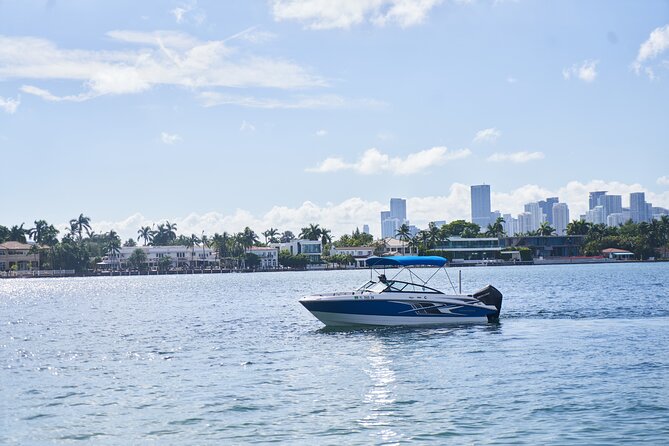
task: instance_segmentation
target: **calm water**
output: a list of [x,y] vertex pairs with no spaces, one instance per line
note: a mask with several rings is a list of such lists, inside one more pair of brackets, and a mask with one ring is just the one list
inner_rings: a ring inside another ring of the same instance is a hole
[[[17,280],[0,280],[0,445],[96,443],[101,444],[234,444],[281,442],[289,444],[613,444],[667,444],[669,437],[669,264],[631,264],[478,268],[463,269],[463,290],[470,291],[491,282],[505,294],[501,324],[431,329],[379,329],[328,331],[296,302],[302,294],[354,287],[369,278],[367,271],[242,274],[187,276]],[[446,276],[438,276],[435,285],[447,289]]]

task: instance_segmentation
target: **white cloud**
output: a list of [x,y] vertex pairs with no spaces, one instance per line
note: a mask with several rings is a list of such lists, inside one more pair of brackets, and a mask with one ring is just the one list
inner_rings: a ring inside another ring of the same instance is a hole
[[240,127],[240,131],[243,132],[254,132],[256,129],[256,127],[252,124],[251,123],[244,120],[241,125]]
[[20,98],[15,99],[9,98],[5,98],[0,95],[0,109],[10,114],[14,114],[18,108],[20,104]]
[[[185,216],[163,216],[152,220],[140,214],[134,214],[120,221],[92,221],[93,229],[99,233],[115,229],[124,239],[137,237],[137,231],[140,227],[169,221],[177,224],[179,234],[199,234],[203,231],[209,235],[226,231],[230,233],[241,231],[247,226],[259,234],[271,226],[283,231],[290,230],[297,234],[301,228],[313,222],[332,230],[334,238],[349,233],[357,227],[361,228],[363,224],[369,224],[372,232],[376,237],[380,236],[379,212],[387,209],[388,204],[354,197],[335,204],[329,203],[322,205],[307,201],[297,207],[275,206],[263,214],[255,215],[246,210],[238,209],[228,216],[214,211],[203,214],[192,213]],[[559,197],[560,201],[569,205],[571,218],[576,219],[587,210],[589,191],[604,190],[623,196],[623,205],[629,205],[629,192],[645,192],[647,201],[656,206],[669,207],[669,191],[659,194],[652,193],[640,185],[594,180],[587,183],[572,181],[557,189],[548,189],[529,184],[507,192],[491,192],[492,209],[498,209],[503,213],[510,213],[514,216],[523,211],[524,204],[554,196]],[[425,228],[430,221],[441,220],[470,219],[470,185],[455,183],[450,186],[447,196],[407,197],[407,211],[409,219],[420,228]],[[68,227],[64,222],[59,228]]]
[[521,152],[507,153],[495,153],[488,157],[486,161],[495,162],[504,162],[523,163],[535,160],[543,159],[546,156],[541,152],[533,152],[519,151]]
[[669,24],[663,27],[659,27],[652,31],[648,39],[643,43],[641,45],[636,59],[632,65],[636,73],[639,74],[642,70],[652,81],[656,78],[653,67],[647,65],[652,61],[669,49]]
[[473,141],[476,143],[487,142],[494,142],[501,136],[501,132],[495,128],[489,128],[482,130],[478,131],[475,136]]
[[267,42],[275,39],[276,35],[273,33],[259,30],[257,26],[253,26],[238,33],[225,40],[237,39],[246,41],[253,44],[259,44]]
[[327,135],[328,134],[327,130],[321,129],[316,132],[316,136],[322,137]]
[[60,102],[64,101],[73,102],[82,102],[90,99],[96,96],[89,92],[76,95],[57,96],[52,94],[48,91],[34,86],[28,85],[23,85],[20,90],[25,93],[37,96],[47,101],[54,102]]
[[193,23],[199,25],[203,23],[206,19],[206,14],[203,9],[199,8],[197,5],[197,1],[193,0],[192,1],[183,3],[179,6],[174,8],[170,12],[175,18],[177,24],[188,23]]
[[222,40],[202,42],[187,34],[175,32],[163,32],[113,31],[106,35],[115,41],[127,44],[127,48],[115,51],[72,49],[62,49],[46,39],[27,37],[12,37],[0,36],[0,78],[32,80],[68,80],[83,84],[85,88],[81,93],[62,96],[51,92],[39,86],[25,85],[21,91],[52,101],[83,101],[104,95],[141,93],[157,85],[169,85],[195,89],[222,87],[246,88],[253,87],[288,89],[323,87],[328,85],[325,80],[293,62],[277,58],[254,56],[232,47]]
[[318,95],[308,96],[302,95],[287,99],[265,98],[260,98],[249,96],[232,95],[209,91],[199,93],[199,99],[205,107],[209,107],[221,105],[235,105],[250,108],[273,109],[331,109],[354,108],[383,108],[387,104],[371,99],[350,99],[342,97],[338,95]]
[[162,132],[161,135],[161,139],[163,143],[171,145],[182,140],[182,138],[177,134],[170,134],[166,132]]
[[272,11],[275,20],[295,20],[301,22],[309,29],[318,29],[349,28],[353,26],[368,22],[376,26],[384,26],[392,24],[396,24],[403,28],[423,23],[431,10],[444,0],[340,0],[336,1],[328,0],[273,0]]
[[574,64],[572,67],[563,69],[562,73],[564,80],[569,80],[573,77],[577,78],[583,81],[588,83],[592,82],[596,79],[597,75],[596,67],[599,61],[595,60],[586,60],[580,65]]
[[669,176],[662,176],[657,179],[657,183],[658,185],[669,186]]
[[419,173],[431,167],[441,165],[449,161],[467,157],[472,153],[468,148],[457,151],[450,151],[445,147],[433,147],[433,148],[409,154],[406,158],[394,157],[381,153],[377,148],[368,149],[356,163],[347,163],[339,158],[328,158],[315,167],[306,169],[306,171],[319,173],[332,172],[343,170],[352,170],[360,174],[367,175],[386,173],[397,175],[407,175]]
[[518,82],[518,79],[510,76],[506,78],[507,83],[513,84]]

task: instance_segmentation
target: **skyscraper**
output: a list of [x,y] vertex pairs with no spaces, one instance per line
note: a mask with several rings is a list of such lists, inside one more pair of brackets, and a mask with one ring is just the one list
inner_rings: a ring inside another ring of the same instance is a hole
[[552,214],[553,226],[557,235],[566,235],[566,230],[569,223],[569,209],[567,203],[555,203],[553,205],[551,214]]
[[559,203],[559,197],[550,197],[545,200],[538,201],[539,205],[543,212],[546,217],[546,221],[552,226],[554,226],[553,216],[553,212],[552,212],[554,204]]
[[530,213],[530,224],[529,222],[530,231],[535,231],[540,228],[541,223],[546,221],[546,217],[537,201],[532,203],[528,203],[524,205],[525,213]]
[[631,220],[635,223],[646,222],[648,221],[647,212],[647,205],[645,199],[645,192],[636,192],[630,194],[630,216]]
[[597,205],[603,206],[604,210],[604,216],[607,217],[611,214],[616,213],[622,213],[622,195],[610,195],[606,194],[599,197]]
[[407,220],[406,207],[406,200],[399,198],[390,198],[390,218],[396,218],[400,220],[400,224],[404,224]]
[[401,225],[409,223],[406,217],[406,200],[399,198],[391,198],[390,203],[390,211],[381,211],[381,228],[382,238],[395,237],[397,231]]
[[473,185],[471,188],[471,213],[472,223],[479,225],[482,230],[485,230],[491,222],[491,212],[490,189],[490,185]]
[[394,232],[390,234],[389,235],[388,230],[386,227],[385,222],[390,219],[390,211],[381,211],[380,215],[381,229],[381,237],[384,238],[392,237],[394,236]]
[[594,209],[598,204],[599,206],[599,198],[607,193],[605,192],[607,191],[595,191],[589,193],[589,210],[590,210]]

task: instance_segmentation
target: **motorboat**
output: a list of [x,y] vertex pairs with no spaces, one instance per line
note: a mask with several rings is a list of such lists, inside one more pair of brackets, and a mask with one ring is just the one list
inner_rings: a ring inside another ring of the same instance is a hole
[[[350,326],[414,326],[498,322],[502,303],[502,293],[491,285],[473,293],[465,295],[455,290],[453,282],[448,278],[453,288],[453,294],[448,294],[428,286],[428,282],[441,271],[448,273],[445,268],[448,259],[437,256],[394,256],[390,257],[370,257],[365,261],[370,269],[370,280],[354,291],[310,295],[302,298],[298,301],[317,318],[327,326],[343,327]],[[425,281],[418,273],[419,267],[437,267],[424,270],[431,274]],[[391,279],[385,275],[389,272],[394,272]]]

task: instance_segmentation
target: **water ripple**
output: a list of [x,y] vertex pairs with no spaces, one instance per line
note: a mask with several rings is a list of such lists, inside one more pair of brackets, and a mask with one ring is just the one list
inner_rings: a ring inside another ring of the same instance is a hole
[[[668,264],[638,264],[464,269],[464,288],[471,291],[491,282],[506,294],[500,324],[419,329],[397,328],[327,329],[296,303],[301,294],[352,287],[368,279],[365,271],[17,280],[0,281],[0,376],[3,414],[0,443],[10,445],[84,442],[119,445],[148,443],[191,444],[294,443],[347,444],[611,444],[623,438],[631,444],[663,444],[669,436],[669,301]],[[443,278],[434,285],[445,289]]]

